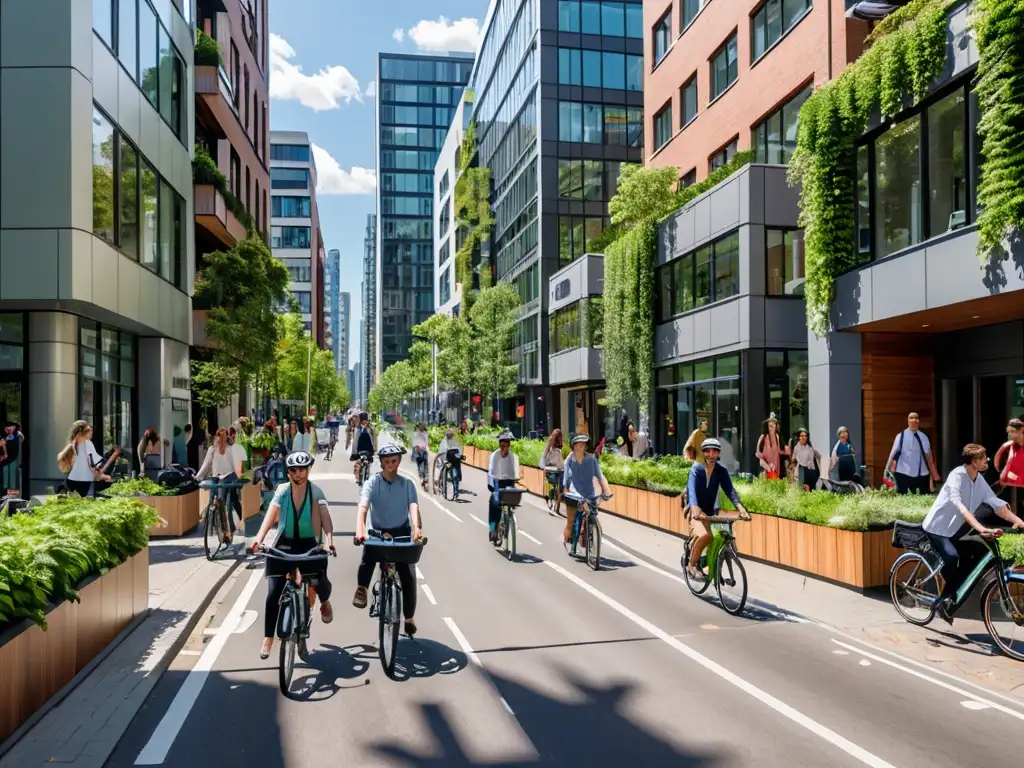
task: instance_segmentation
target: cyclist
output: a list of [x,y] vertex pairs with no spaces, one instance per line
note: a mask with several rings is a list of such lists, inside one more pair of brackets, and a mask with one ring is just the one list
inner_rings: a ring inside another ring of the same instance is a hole
[[[204,462],[197,475],[196,479],[201,481],[212,474],[218,482],[226,484],[237,483],[243,472],[243,465],[246,455],[244,450],[239,444],[230,445],[228,439],[228,430],[221,426],[216,433],[213,445],[209,448]],[[221,536],[227,544],[232,544],[235,525],[233,512],[237,512],[240,520],[242,513],[239,489],[220,487],[213,491],[225,506],[228,526]]]
[[948,623],[952,625],[956,593],[977,561],[958,552],[957,542],[973,530],[986,537],[995,535],[995,530],[988,528],[977,519],[980,508],[985,504],[1001,518],[1011,523],[1014,529],[1024,529],[1024,522],[1010,508],[1007,502],[996,496],[983,476],[989,465],[985,448],[977,444],[966,444],[962,450],[961,465],[951,471],[923,522],[923,528],[933,548],[943,562],[941,573],[945,583],[937,607],[939,615]]
[[428,490],[428,478],[429,476],[428,465],[429,437],[424,423],[418,423],[412,437],[412,443],[413,449],[412,456],[418,468],[421,480],[421,485],[425,492]]
[[[305,451],[297,451],[289,454],[285,461],[289,482],[278,486],[253,545],[254,550],[260,548],[273,525],[278,524],[279,533],[274,548],[292,554],[302,554],[319,545],[324,546],[333,554],[337,554],[333,544],[333,524],[326,498],[322,490],[307,479],[315,458]],[[268,557],[267,564],[268,589],[264,615],[264,640],[260,655],[261,660],[268,658],[272,648],[278,614],[278,606],[287,575],[295,566]],[[302,573],[316,571],[316,595],[320,598],[322,620],[326,625],[333,620],[333,610],[330,601],[332,586],[327,577],[327,560],[325,555],[321,569],[315,564],[303,565]]]
[[359,413],[359,425],[356,436],[353,442],[353,452],[350,457],[353,462],[353,468],[354,474],[359,472],[359,454],[366,451],[372,455],[376,450],[375,445],[375,437],[366,412]]
[[488,467],[487,483],[491,496],[489,507],[489,541],[496,543],[496,528],[501,516],[500,489],[514,486],[521,476],[518,458],[510,449],[513,436],[510,431],[506,430],[498,436],[499,448],[491,454]]
[[[457,499],[459,495],[459,488],[462,478],[461,464],[462,456],[462,447],[458,440],[456,433],[454,429],[448,429],[445,434],[445,438],[441,442],[439,446],[438,453],[444,457],[446,465],[451,467],[454,497]],[[442,473],[446,470],[442,467]]]
[[[382,470],[363,485],[357,513],[355,542],[362,543],[367,539],[367,513],[370,518],[370,528],[396,537],[411,536],[414,542],[422,539],[421,524],[416,487],[414,482],[399,474],[399,467],[404,449],[392,443],[382,446],[378,454]],[[416,634],[415,614],[417,591],[416,578],[409,563],[395,563],[402,587],[405,633],[410,637]],[[367,606],[367,590],[372,579],[375,562],[365,548],[357,573],[357,585],[352,604],[360,610]]]
[[546,480],[550,483],[555,493],[556,502],[555,513],[560,512],[561,500],[561,489],[564,466],[564,460],[562,452],[562,430],[557,428],[552,431],[541,459],[541,464],[545,471]]
[[609,485],[601,470],[598,459],[592,455],[587,455],[585,451],[590,438],[585,434],[576,434],[571,441],[572,451],[564,464],[564,471],[562,479],[563,495],[566,505],[566,524],[563,533],[563,542],[568,543],[571,539],[580,499],[590,499],[594,497],[594,481],[598,481],[603,493],[609,496],[611,492]]
[[687,487],[687,496],[691,535],[695,538],[687,568],[693,578],[704,578],[699,568],[700,557],[707,546],[713,539],[713,534],[705,518],[716,514],[719,507],[719,489],[723,490],[741,515],[747,514],[732,483],[728,470],[718,462],[721,454],[721,444],[716,438],[707,438],[700,444],[704,463],[696,462],[691,467]]

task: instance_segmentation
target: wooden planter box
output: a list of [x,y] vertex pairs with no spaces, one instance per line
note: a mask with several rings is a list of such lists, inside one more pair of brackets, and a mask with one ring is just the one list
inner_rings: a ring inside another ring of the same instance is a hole
[[241,490],[241,499],[243,520],[247,520],[260,514],[262,501],[262,495],[260,486],[247,482]]
[[198,490],[183,495],[173,496],[143,496],[137,498],[154,509],[158,516],[168,523],[166,527],[159,522],[149,529],[149,536],[181,536],[195,528],[199,522],[200,515],[199,494]]
[[6,739],[53,695],[65,685],[108,645],[125,626],[148,609],[149,596],[148,547],[115,569],[86,583],[79,591],[80,602],[63,602],[47,614],[48,631],[27,622],[8,630],[0,640],[0,740]]

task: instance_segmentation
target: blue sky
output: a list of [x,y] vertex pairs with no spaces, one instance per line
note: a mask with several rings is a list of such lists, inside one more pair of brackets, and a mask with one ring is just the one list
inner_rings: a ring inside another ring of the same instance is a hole
[[271,50],[270,81],[271,100],[270,111],[271,130],[305,130],[314,144],[319,177],[317,196],[322,230],[327,251],[336,247],[341,253],[341,289],[352,294],[350,366],[359,358],[358,322],[362,315],[360,291],[364,233],[367,214],[375,212],[375,176],[374,135],[375,127],[376,61],[378,52],[414,52],[445,50],[474,51],[487,7],[487,0],[389,0],[385,3],[350,0],[272,0],[270,7]]

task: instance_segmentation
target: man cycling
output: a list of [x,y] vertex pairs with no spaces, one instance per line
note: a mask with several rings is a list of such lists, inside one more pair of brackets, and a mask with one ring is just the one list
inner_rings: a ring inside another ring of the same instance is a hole
[[510,449],[513,436],[507,429],[498,436],[499,448],[491,454],[488,467],[487,483],[491,494],[489,506],[489,542],[496,543],[496,528],[501,516],[500,489],[514,486],[521,476],[518,458]]
[[458,440],[454,429],[448,429],[445,434],[444,438],[439,445],[438,454],[444,457],[444,461],[452,468],[452,477],[454,498],[458,499],[459,493],[459,489],[462,479],[461,463],[462,459],[462,447]]
[[[279,533],[274,548],[290,554],[303,554],[319,545],[336,554],[333,542],[333,524],[326,498],[322,490],[307,479],[315,459],[307,452],[298,451],[288,455],[285,462],[289,481],[278,486],[253,545],[253,550],[261,549],[265,538],[273,525],[278,524]],[[260,655],[260,659],[267,659],[272,648],[280,600],[287,576],[295,565],[268,557],[266,569],[268,588],[264,614],[264,640]],[[316,594],[320,599],[322,620],[326,625],[333,620],[333,610],[330,601],[332,586],[327,577],[327,558],[325,554],[321,567],[314,563],[302,565],[302,574],[310,573],[317,581]]]
[[[399,467],[404,449],[392,443],[381,447],[378,454],[382,470],[363,485],[357,513],[355,542],[362,544],[367,538],[367,512],[370,517],[370,527],[381,533],[388,533],[395,537],[412,536],[413,542],[422,539],[421,523],[415,482],[399,474]],[[395,563],[401,583],[406,634],[411,637],[416,634],[415,614],[417,591],[417,581],[409,563]],[[367,590],[370,585],[375,565],[370,553],[365,549],[357,573],[357,585],[352,604],[360,610],[367,606]]]
[[949,624],[953,624],[956,594],[977,562],[972,553],[958,551],[957,542],[973,530],[985,538],[997,533],[979,521],[983,506],[986,513],[994,513],[1011,524],[1017,530],[1024,529],[1024,522],[1010,508],[1007,502],[996,496],[983,476],[989,465],[985,448],[977,444],[967,444],[962,450],[961,465],[951,471],[923,522],[923,528],[933,548],[943,562],[941,573],[945,584],[936,607],[940,617]]
[[706,578],[699,568],[700,558],[704,550],[714,537],[705,517],[715,516],[719,508],[719,489],[723,490],[741,515],[746,516],[747,512],[743,506],[731,480],[728,470],[718,462],[721,452],[721,444],[716,438],[708,438],[702,442],[701,447],[704,463],[696,462],[691,467],[687,487],[687,496],[691,535],[695,537],[687,569],[692,577],[699,579]]
[[361,412],[358,417],[360,426],[357,429],[357,433],[353,445],[353,452],[350,457],[353,462],[353,469],[355,475],[359,472],[359,454],[366,451],[372,455],[376,450],[375,445],[375,437],[366,412]]

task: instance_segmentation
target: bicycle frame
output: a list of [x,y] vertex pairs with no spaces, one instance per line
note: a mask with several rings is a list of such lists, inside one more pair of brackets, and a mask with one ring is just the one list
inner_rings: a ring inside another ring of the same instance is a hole
[[[984,544],[988,550],[968,575],[954,597],[954,605],[958,607],[963,603],[983,575],[990,569],[996,573],[996,579],[999,584],[1001,598],[1010,605],[1016,605],[1009,593],[1007,585],[1011,582],[1024,583],[1024,573],[1013,572],[1013,563],[1008,564],[1002,557],[997,538],[985,539],[973,532],[960,540],[979,541]],[[917,552],[929,565],[931,569],[922,583],[928,583],[940,572],[943,566],[941,558],[934,552],[929,543],[928,547]],[[935,602],[938,598],[927,598],[931,602]]]
[[581,534],[584,539],[582,543],[585,548],[589,542],[589,526],[583,524],[588,522],[593,518],[597,518],[597,507],[596,500],[582,499],[578,504],[576,514],[573,523],[571,542],[577,542]]

